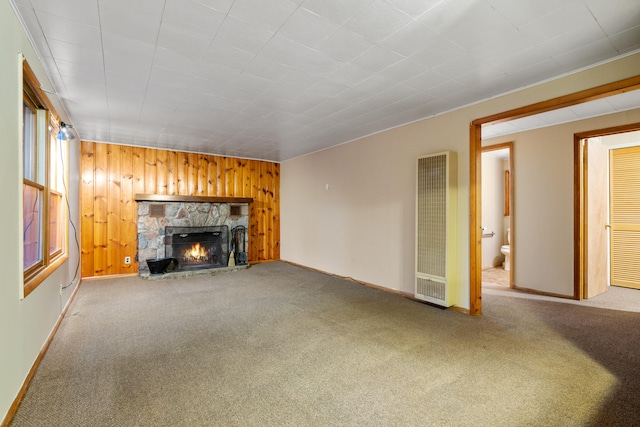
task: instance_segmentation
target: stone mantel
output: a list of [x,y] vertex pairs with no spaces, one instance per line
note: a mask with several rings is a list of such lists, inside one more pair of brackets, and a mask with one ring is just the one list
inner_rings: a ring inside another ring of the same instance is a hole
[[150,202],[186,202],[221,203],[252,203],[254,198],[228,197],[193,196],[181,195],[169,195],[147,194],[135,194],[135,201],[139,202],[143,201]]

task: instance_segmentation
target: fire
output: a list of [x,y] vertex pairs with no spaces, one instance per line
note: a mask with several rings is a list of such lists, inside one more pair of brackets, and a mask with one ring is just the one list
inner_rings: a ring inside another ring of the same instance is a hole
[[189,249],[184,253],[184,257],[189,259],[198,260],[208,260],[208,253],[206,249],[198,243],[196,243]]

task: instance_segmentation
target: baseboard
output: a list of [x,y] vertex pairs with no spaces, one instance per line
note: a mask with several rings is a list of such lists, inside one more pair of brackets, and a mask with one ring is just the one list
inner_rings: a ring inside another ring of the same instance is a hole
[[5,417],[0,424],[0,427],[8,427],[11,423],[19,407],[41,361],[46,353],[66,314],[69,307],[74,299],[79,288],[83,281],[81,278],[78,283],[57,320],[28,373],[17,395],[9,409]]
[[379,290],[405,297],[407,298],[414,299],[414,295],[413,294],[373,284],[352,278],[353,277],[343,276],[307,266],[293,262],[284,260],[279,260],[286,263],[313,271],[323,274],[361,284],[368,287]]
[[116,274],[109,275],[95,276],[83,277],[82,280],[85,281],[90,281],[103,280],[119,278],[138,276],[139,274],[137,271],[136,273]]

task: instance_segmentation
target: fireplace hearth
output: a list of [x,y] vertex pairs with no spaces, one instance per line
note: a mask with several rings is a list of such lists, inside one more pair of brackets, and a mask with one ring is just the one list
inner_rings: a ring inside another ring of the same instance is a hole
[[229,245],[229,233],[227,225],[221,226],[195,227],[166,227],[165,232],[165,253],[167,257],[178,259],[178,270],[185,270],[211,268],[226,267],[228,263]]

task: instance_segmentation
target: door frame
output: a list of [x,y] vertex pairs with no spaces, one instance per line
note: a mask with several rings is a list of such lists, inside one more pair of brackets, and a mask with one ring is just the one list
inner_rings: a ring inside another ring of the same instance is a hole
[[[475,316],[482,314],[482,289],[481,210],[481,180],[482,124],[496,124],[595,100],[635,90],[640,89],[640,75],[540,102],[473,120],[470,124],[470,171],[469,193],[470,201],[469,242],[470,305],[469,314]],[[580,248],[583,244],[581,240],[580,207],[580,193],[574,191],[574,299],[580,299],[582,283]],[[576,165],[576,157],[574,151],[574,189],[580,187],[579,165]]]
[[[605,136],[636,131],[640,131],[640,123],[631,124],[582,132],[574,134],[574,178],[578,175],[578,179],[574,181],[575,193],[583,202],[588,190],[584,184],[584,180],[580,178],[580,165],[583,160],[582,158],[581,141],[585,139]],[[584,203],[579,203],[577,215],[577,220],[580,225],[579,246],[574,245],[574,254],[578,254],[578,268],[576,272],[578,276],[577,282],[574,286],[574,298],[579,300],[583,299],[586,291],[585,284],[586,259],[587,247],[588,242],[584,234],[584,228],[588,214]],[[579,170],[575,170],[576,166]]]
[[[514,144],[512,140],[508,142],[485,146],[482,147],[481,154],[502,149],[508,149],[509,155],[508,194],[504,194],[508,199],[509,220],[510,236],[510,248],[511,256],[510,261],[511,267],[509,273],[509,287],[514,289],[514,271],[515,263],[514,250],[515,246],[514,219],[514,169],[513,148]],[[482,269],[482,262],[480,265]]]

